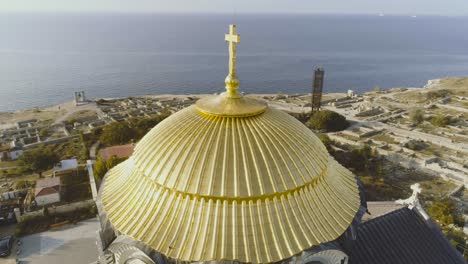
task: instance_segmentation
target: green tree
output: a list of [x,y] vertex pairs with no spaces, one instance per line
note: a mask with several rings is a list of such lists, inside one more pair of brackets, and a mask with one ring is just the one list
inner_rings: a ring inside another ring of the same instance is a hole
[[323,111],[314,112],[311,116],[309,122],[309,127],[316,130],[324,130],[328,132],[340,131],[345,129],[349,126],[349,122],[347,121],[345,117],[335,112],[327,110],[321,110]]
[[129,142],[129,141],[135,137],[135,131],[126,123],[116,122],[118,123],[113,123],[107,126],[103,129],[102,134],[100,137],[100,142],[108,146],[124,144]]
[[115,156],[113,156],[107,160],[106,163],[107,170],[109,170],[113,168],[114,167],[127,159],[128,158],[119,158]]
[[135,119],[130,121],[130,125],[135,131],[135,139],[137,140],[141,138],[145,135],[154,127],[170,115],[165,113],[163,114],[162,114],[147,118]]
[[424,120],[424,111],[421,109],[414,109],[410,111],[409,115],[410,121],[411,121],[413,125],[417,125],[421,124]]
[[106,162],[102,160],[103,159],[99,156],[94,165],[94,175],[97,180],[101,180],[106,173],[107,173],[107,169]]
[[94,171],[95,177],[97,180],[101,180],[108,171],[117,165],[127,159],[125,158],[119,158],[115,156],[113,156],[106,161],[105,161],[100,157],[99,156],[94,166]]
[[39,174],[40,177],[42,177],[42,173],[48,169],[52,168],[59,160],[58,156],[48,148],[42,147],[43,148],[38,148],[25,151],[19,158],[19,163],[22,169],[32,171]]

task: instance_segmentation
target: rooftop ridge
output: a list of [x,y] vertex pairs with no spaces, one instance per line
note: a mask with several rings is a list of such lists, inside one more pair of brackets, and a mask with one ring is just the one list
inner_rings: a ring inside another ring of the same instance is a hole
[[142,171],[133,161],[133,156],[128,159],[131,161],[132,167],[136,168],[139,175],[141,175],[147,179],[150,183],[160,189],[169,191],[169,193],[175,193],[177,196],[182,195],[182,198],[188,197],[192,200],[195,199],[199,200],[203,199],[208,200],[216,200],[227,201],[231,204],[235,201],[239,202],[246,201],[259,201],[264,202],[267,200],[272,200],[275,198],[281,199],[282,196],[294,195],[296,193],[302,191],[307,188],[313,188],[317,184],[324,180],[327,173],[327,168],[324,168],[323,171],[309,182],[291,189],[268,194],[251,196],[239,197],[220,196],[214,195],[202,195],[189,192],[185,192],[178,190],[174,188],[170,188],[158,183],[153,180]]

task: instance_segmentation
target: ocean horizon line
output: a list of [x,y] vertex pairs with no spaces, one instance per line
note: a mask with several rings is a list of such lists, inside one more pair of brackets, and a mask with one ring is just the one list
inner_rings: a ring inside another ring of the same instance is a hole
[[388,17],[417,18],[423,18],[425,17],[430,18],[468,18],[468,14],[443,14],[421,13],[385,13],[383,14],[378,12],[372,13],[347,13],[325,12],[317,13],[319,12],[238,12],[234,13],[226,12],[200,12],[196,11],[192,12],[183,12],[179,11],[175,12],[167,11],[168,12],[148,11],[88,11],[84,12],[76,11],[60,11],[56,12],[44,11],[4,11],[0,10],[0,15],[78,15],[82,16],[89,15],[171,15],[169,16],[178,15],[189,15],[198,16],[203,15],[226,16],[248,16],[252,15],[259,16],[306,16],[327,16],[366,17],[379,17],[383,18]]

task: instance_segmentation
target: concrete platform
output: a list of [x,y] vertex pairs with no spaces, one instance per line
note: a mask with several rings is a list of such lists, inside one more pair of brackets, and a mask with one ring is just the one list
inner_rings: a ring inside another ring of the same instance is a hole
[[99,227],[99,222],[96,218],[65,226],[59,230],[49,231],[20,238],[21,242],[21,251],[19,255],[19,259],[22,264],[60,264],[64,263],[71,264],[85,264],[93,262],[97,260],[98,254],[96,244],[96,232]]

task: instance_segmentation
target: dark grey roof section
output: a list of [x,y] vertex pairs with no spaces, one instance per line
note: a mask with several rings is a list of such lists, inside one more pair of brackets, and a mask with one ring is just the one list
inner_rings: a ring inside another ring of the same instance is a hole
[[349,251],[350,259],[350,264],[459,264],[464,264],[466,263],[460,253],[452,246],[439,229],[431,220],[425,221],[419,214],[416,209],[412,210],[405,207],[359,225],[357,239],[353,246]]

